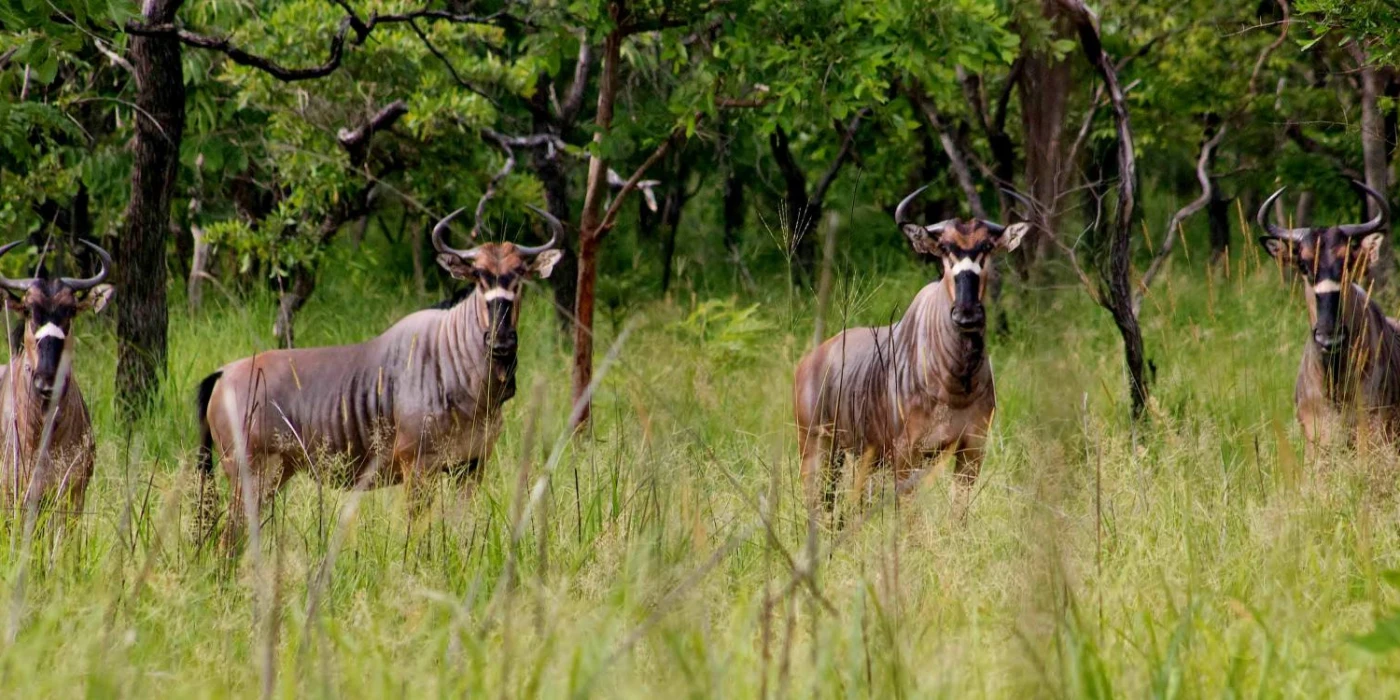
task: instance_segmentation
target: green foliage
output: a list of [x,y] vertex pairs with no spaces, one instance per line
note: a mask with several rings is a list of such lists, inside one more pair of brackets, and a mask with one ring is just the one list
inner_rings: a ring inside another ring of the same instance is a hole
[[759,303],[741,307],[732,299],[710,299],[700,303],[682,320],[671,324],[670,328],[683,340],[702,350],[706,357],[715,358],[722,364],[750,361],[761,354],[764,341],[772,337],[774,327],[761,316]]
[[[1400,609],[1392,610],[1387,616],[1376,619],[1373,630],[1364,634],[1352,637],[1351,642],[1358,647],[1374,654],[1387,654],[1400,650]],[[1400,590],[1400,570],[1387,570],[1380,575],[1381,580],[1392,589]]]

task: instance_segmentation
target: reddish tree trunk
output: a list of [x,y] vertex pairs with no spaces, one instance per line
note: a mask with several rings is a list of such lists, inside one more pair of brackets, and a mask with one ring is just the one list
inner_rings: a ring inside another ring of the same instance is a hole
[[[596,149],[590,159],[586,193],[579,229],[578,272],[575,296],[574,352],[572,429],[576,430],[589,419],[588,388],[592,381],[594,304],[597,275],[597,258],[602,236],[602,205],[607,192],[607,162],[599,153],[602,149]],[[594,143],[600,144],[609,132],[613,116],[618,67],[623,34],[620,27],[611,31],[605,40],[595,123]],[[615,24],[621,14],[620,2],[612,2],[609,8]]]

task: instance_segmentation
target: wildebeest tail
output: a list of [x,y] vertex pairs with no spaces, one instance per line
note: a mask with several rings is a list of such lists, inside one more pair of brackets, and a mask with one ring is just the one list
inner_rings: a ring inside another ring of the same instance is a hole
[[208,419],[208,408],[215,385],[222,375],[222,371],[216,371],[203,379],[199,386],[197,394],[197,419],[200,430],[200,440],[197,459],[197,467],[205,476],[213,473],[213,442],[212,433]]

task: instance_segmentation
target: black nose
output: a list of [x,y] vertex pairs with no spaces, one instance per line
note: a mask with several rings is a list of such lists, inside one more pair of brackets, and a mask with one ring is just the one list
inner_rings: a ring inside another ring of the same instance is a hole
[[1340,348],[1345,340],[1344,334],[1339,332],[1333,333],[1329,333],[1318,330],[1314,330],[1313,336],[1316,344],[1325,352],[1333,352]]
[[964,330],[979,329],[985,324],[985,311],[980,305],[978,306],[954,306],[951,313],[951,318],[957,326]]
[[35,389],[42,394],[46,395],[51,394],[54,388],[54,378],[43,375],[34,375],[33,384]]
[[517,334],[513,331],[503,331],[496,334],[495,338],[491,338],[490,347],[492,354],[498,356],[506,356],[515,354],[518,346]]

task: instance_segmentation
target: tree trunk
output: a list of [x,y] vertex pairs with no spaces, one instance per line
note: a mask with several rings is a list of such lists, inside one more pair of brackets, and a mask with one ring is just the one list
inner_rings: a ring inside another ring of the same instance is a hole
[[290,278],[281,280],[282,288],[279,295],[278,313],[274,325],[273,332],[280,348],[294,348],[294,322],[296,313],[302,308],[315,288],[315,271],[299,265],[292,273]]
[[1207,215],[1209,227],[1209,238],[1213,261],[1224,259],[1228,254],[1230,243],[1230,224],[1229,199],[1223,196],[1218,181],[1211,180],[1211,197],[1207,205]]
[[1118,204],[1107,247],[1107,258],[1099,266],[1101,285],[1099,302],[1111,315],[1122,337],[1130,391],[1131,415],[1135,421],[1141,418],[1147,406],[1148,392],[1145,357],[1141,331],[1134,308],[1131,278],[1131,252],[1132,230],[1136,206],[1136,165],[1130,118],[1125,97],[1112,61],[1102,46],[1097,19],[1081,0],[1058,0],[1075,24],[1084,54],[1102,78],[1113,112],[1117,135]]
[[830,309],[830,300],[833,283],[836,252],[837,232],[841,217],[835,212],[829,212],[822,236],[822,259],[817,288],[817,306],[811,347],[815,349],[825,338],[825,321]]
[[79,242],[83,240],[92,240],[99,243],[93,239],[93,224],[90,212],[90,195],[85,183],[80,182],[78,191],[70,207],[70,217],[68,249],[74,257],[76,265],[75,275],[82,277],[89,277],[96,273],[96,261],[91,249]]
[[793,284],[799,284],[812,278],[815,262],[815,242],[810,235],[815,228],[815,214],[809,199],[805,172],[797,164],[790,150],[787,133],[778,126],[770,136],[770,149],[783,177],[785,189],[784,200],[782,204],[783,219],[780,223],[787,237],[785,244],[790,261]]
[[[413,278],[415,289],[420,296],[426,293],[426,279],[424,257],[427,253],[425,243],[424,229],[432,223],[428,222],[420,226],[416,222],[411,226],[410,243],[412,258]],[[400,231],[404,228],[401,224]]]
[[[601,245],[603,202],[608,193],[607,176],[608,163],[600,154],[602,142],[610,130],[613,115],[621,44],[624,38],[621,29],[615,26],[604,42],[601,71],[593,140],[596,147],[590,158],[586,193],[579,229],[578,273],[575,294],[575,329],[571,430],[576,432],[589,418],[591,399],[588,394],[593,368],[593,324],[598,253]],[[622,9],[619,2],[611,2],[608,7],[614,23],[618,22]]]
[[[1355,41],[1347,46],[1359,70],[1361,86],[1361,122],[1360,126],[1365,180],[1368,186],[1390,200],[1385,123],[1379,103],[1383,91],[1378,71],[1369,59],[1365,49]],[[1388,280],[1395,254],[1386,245],[1381,263],[1371,267],[1376,287],[1383,287]],[[1367,207],[1366,218],[1375,217],[1380,211],[1380,204],[1366,197]]]
[[196,310],[202,305],[202,288],[208,265],[211,246],[207,243],[204,230],[192,222],[189,228],[192,243],[191,263],[187,283],[187,302],[190,310]]
[[660,224],[665,230],[662,252],[663,266],[661,288],[663,295],[669,291],[672,277],[677,236],[683,208],[688,198],[686,191],[692,163],[683,150],[677,149],[673,154],[673,164],[665,184],[665,193],[660,214]]
[[728,261],[739,272],[739,281],[752,291],[756,286],[743,260],[741,233],[744,224],[745,214],[744,186],[741,176],[731,161],[728,166],[723,189],[723,225],[722,240]]
[[[167,362],[166,238],[169,231],[171,195],[177,171],[185,118],[185,93],[179,40],[174,35],[130,36],[130,59],[138,76],[132,182],[125,229],[116,246],[113,274],[117,289],[117,320],[118,354],[116,389],[126,415],[136,416],[152,400]],[[145,0],[142,12],[146,25],[171,24],[183,0]]]
[[557,318],[562,328],[568,329],[573,326],[573,312],[576,304],[578,275],[577,240],[576,231],[569,224],[572,220],[568,191],[567,173],[559,157],[549,158],[546,149],[533,149],[532,158],[533,168],[543,187],[548,211],[561,222],[565,222],[565,234],[558,247],[562,255],[548,280],[553,293]]
[[[1063,163],[1064,149],[1063,137],[1071,78],[1071,67],[1068,62],[1043,53],[1030,53],[1025,56],[1018,84],[1024,133],[1026,186],[1032,199],[1037,203],[1042,215],[1038,220],[1048,231],[1034,227],[1020,246],[1016,258],[1024,274],[1046,253],[1059,222],[1062,209],[1058,202],[1064,167],[1073,165]],[[1044,0],[1042,11],[1055,27],[1062,28],[1061,14],[1052,0]]]

